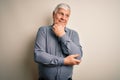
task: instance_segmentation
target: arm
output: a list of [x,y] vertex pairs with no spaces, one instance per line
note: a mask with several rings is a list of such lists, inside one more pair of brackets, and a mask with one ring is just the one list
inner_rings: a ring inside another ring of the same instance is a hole
[[37,35],[35,43],[34,52],[34,56],[35,62],[44,64],[45,65],[52,66],[63,65],[64,63],[64,58],[55,56],[50,54],[46,52],[46,29],[42,27],[41,27],[38,32]]
[[68,55],[77,54],[81,55],[79,57],[80,60],[81,58],[83,53],[82,52],[82,48],[79,43],[79,38],[77,32],[73,31],[72,34],[72,39],[73,37],[72,41],[67,34],[65,34],[61,37],[59,38],[61,42],[61,47],[64,53],[64,54]]
[[79,43],[79,38],[77,32],[73,31],[72,30],[71,36],[72,34],[72,41],[67,34],[67,32],[66,34],[64,28],[66,28],[62,25],[58,24],[54,24],[53,29],[53,30],[56,35],[57,37],[58,35],[60,42],[61,40],[61,47],[63,51],[63,53],[67,55],[67,56],[70,55],[77,54],[81,55],[77,58],[80,59],[81,59],[82,55],[82,51],[81,47]]

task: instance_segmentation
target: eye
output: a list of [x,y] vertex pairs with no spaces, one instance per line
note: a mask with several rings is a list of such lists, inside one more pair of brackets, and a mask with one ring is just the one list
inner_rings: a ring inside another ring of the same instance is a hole
[[64,14],[61,12],[58,14],[63,16]]
[[67,17],[69,17],[68,13],[66,16]]
[[65,14],[61,12],[58,12],[59,15],[64,16],[67,18],[69,17],[69,14]]

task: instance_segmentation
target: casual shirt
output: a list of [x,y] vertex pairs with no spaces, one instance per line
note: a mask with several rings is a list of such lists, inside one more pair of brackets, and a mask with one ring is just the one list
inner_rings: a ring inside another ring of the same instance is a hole
[[34,52],[34,56],[35,62],[37,62],[39,66],[39,77],[44,80],[67,80],[72,77],[73,70],[73,66],[70,66],[64,65],[64,58],[68,56],[68,55],[77,54],[81,54],[79,55],[81,56],[76,59],[81,59],[82,55],[82,51],[81,46],[79,42],[78,32],[77,34],[77,32],[66,27],[65,28],[65,34],[61,37],[57,37],[53,31],[52,29],[52,25],[50,26],[44,26],[39,28],[36,39],[35,44]]

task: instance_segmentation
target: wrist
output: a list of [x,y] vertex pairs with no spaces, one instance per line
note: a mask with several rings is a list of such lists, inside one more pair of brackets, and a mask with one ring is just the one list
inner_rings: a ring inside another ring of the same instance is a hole
[[65,35],[65,32],[61,33],[63,34],[58,35],[58,37],[61,37]]
[[64,65],[67,65],[67,61],[65,57],[64,60]]

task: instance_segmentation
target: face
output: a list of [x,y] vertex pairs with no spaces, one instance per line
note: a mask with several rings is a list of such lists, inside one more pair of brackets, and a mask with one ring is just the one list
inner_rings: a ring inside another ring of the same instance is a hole
[[54,24],[60,24],[66,26],[67,23],[70,15],[70,10],[67,10],[60,8],[55,12],[57,13],[53,13],[53,20]]

